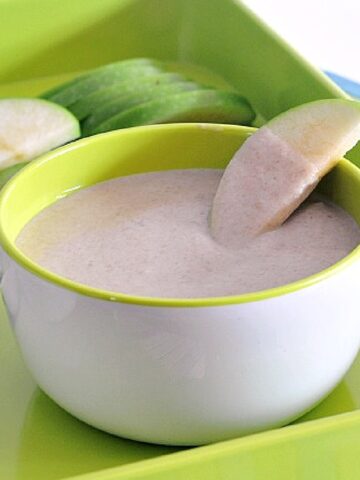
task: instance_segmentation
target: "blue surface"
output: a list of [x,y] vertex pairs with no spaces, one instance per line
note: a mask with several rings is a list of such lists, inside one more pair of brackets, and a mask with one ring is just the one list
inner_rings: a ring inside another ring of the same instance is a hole
[[347,93],[352,96],[358,99],[360,99],[360,84],[334,73],[326,71],[326,75],[339,86]]

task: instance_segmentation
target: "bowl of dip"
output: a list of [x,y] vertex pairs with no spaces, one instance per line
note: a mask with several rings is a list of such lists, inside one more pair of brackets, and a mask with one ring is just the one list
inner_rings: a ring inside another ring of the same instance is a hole
[[[147,442],[178,445],[198,445],[231,438],[285,425],[306,412],[323,399],[338,383],[349,368],[359,349],[360,339],[359,304],[357,286],[360,273],[360,249],[355,245],[335,263],[300,279],[266,289],[243,293],[225,289],[228,277],[224,274],[224,285],[219,281],[221,295],[213,295],[211,288],[187,294],[191,279],[183,281],[179,295],[169,296],[165,286],[172,281],[163,282],[163,295],[155,296],[146,283],[140,295],[94,286],[94,282],[76,281],[43,266],[20,248],[18,242],[19,235],[34,217],[60,199],[77,195],[79,190],[121,177],[150,172],[172,174],[171,170],[206,169],[213,182],[216,169],[223,169],[236,151],[254,130],[246,127],[204,124],[174,124],[121,130],[78,141],[41,157],[15,176],[0,194],[0,225],[2,292],[13,329],[27,366],[41,389],[69,413],[91,425],[115,435]],[[344,158],[322,181],[317,190],[352,217],[352,222],[360,223],[360,171]],[[77,220],[71,203],[58,217],[57,224],[49,224],[46,239],[48,246],[63,234],[66,245],[66,232],[72,220],[75,229],[83,222],[106,229],[103,219],[115,218],[118,210],[124,209],[124,197],[114,211],[114,202],[90,207]],[[146,260],[142,252],[147,242],[132,245],[132,256],[138,260],[123,277],[124,285],[132,284],[131,273],[138,268],[138,277],[147,278],[149,268],[162,260],[154,257]],[[114,245],[110,243],[109,248],[98,251],[110,264],[118,259]],[[189,196],[200,198],[203,191],[193,176]],[[132,212],[136,210],[138,201],[132,186],[128,191]],[[275,257],[267,266],[267,272],[277,263]],[[188,251],[198,248],[203,248],[189,242]],[[154,185],[148,197],[156,200]],[[64,249],[64,264],[70,258]],[[84,237],[80,244],[92,243]],[[203,285],[200,277],[193,285]],[[304,264],[308,257],[304,249]],[[168,193],[175,194],[169,186]]]

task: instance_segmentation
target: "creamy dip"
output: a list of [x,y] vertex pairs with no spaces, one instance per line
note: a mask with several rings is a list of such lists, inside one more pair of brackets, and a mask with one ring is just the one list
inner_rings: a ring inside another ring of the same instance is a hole
[[266,289],[292,282],[325,269],[345,256],[360,243],[360,228],[346,212],[318,197],[313,197],[304,204],[278,229],[259,236],[237,248],[227,248],[215,242],[210,235],[208,225],[209,211],[223,171],[210,169],[190,169],[158,172],[128,176],[104,182],[74,193],[58,201],[41,212],[27,224],[18,237],[17,244],[26,255],[42,266],[58,274],[83,284],[109,291],[145,296],[188,298],[234,295]]

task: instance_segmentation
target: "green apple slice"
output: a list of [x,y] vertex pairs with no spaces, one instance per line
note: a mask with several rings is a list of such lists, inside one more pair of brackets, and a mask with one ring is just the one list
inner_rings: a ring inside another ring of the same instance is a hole
[[133,79],[122,81],[106,87],[96,90],[90,94],[80,99],[69,107],[69,108],[79,120],[83,120],[91,114],[97,109],[103,107],[107,104],[118,99],[119,98],[128,95],[150,92],[155,88],[162,85],[168,85],[177,82],[185,81],[185,78],[179,74],[173,73],[165,73],[161,74],[151,75],[140,78],[137,82]]
[[62,88],[58,87],[42,95],[41,97],[68,107],[84,97],[101,88],[118,83],[118,82],[133,79],[134,81],[149,75],[153,75],[161,73],[162,63],[148,59],[130,59],[132,60],[122,61],[100,67],[90,72],[80,76],[64,84]]
[[247,139],[228,165],[221,180],[213,202],[211,217],[211,231],[214,238],[220,243],[235,247],[251,238],[280,226],[314,189],[320,180],[360,138],[360,103],[349,100],[332,99],[316,101],[294,108],[280,115],[258,130]]
[[41,98],[49,99],[68,87],[72,87],[86,79],[98,74],[108,74],[115,70],[118,70],[119,67],[123,68],[144,67],[157,65],[159,62],[146,58],[135,58],[131,59],[123,60],[103,65],[94,69],[92,69],[84,73],[81,73],[70,80],[63,83],[59,84],[48,90],[41,95]]
[[166,96],[164,96],[159,99],[144,103],[112,117],[87,133],[94,134],[111,130],[136,126],[163,123],[190,122],[248,124],[254,119],[254,112],[245,98],[235,92],[204,89]]
[[7,182],[19,171],[26,166],[29,162],[22,162],[11,166],[7,167],[0,171],[0,189],[2,189]]
[[0,100],[0,169],[24,161],[33,159],[43,153],[77,138],[80,136],[80,130],[79,123],[72,113],[60,106],[51,102],[40,99],[36,99],[15,98],[13,99],[4,99]]
[[117,99],[111,102],[107,103],[101,108],[96,109],[83,123],[83,135],[85,136],[90,132],[94,130],[105,121],[112,117],[136,106],[162,97],[189,91],[201,90],[205,88],[194,82],[178,82],[170,84],[158,86],[151,89],[146,89],[140,90],[132,94],[121,96]]

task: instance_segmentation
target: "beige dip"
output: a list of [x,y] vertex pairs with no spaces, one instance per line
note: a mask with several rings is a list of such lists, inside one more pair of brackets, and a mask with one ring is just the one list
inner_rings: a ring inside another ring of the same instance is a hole
[[236,249],[228,249],[216,243],[208,232],[208,216],[215,193],[223,172],[210,169],[191,169],[159,172],[117,178],[77,192],[57,202],[37,215],[20,233],[16,244],[34,261],[58,274],[78,282],[109,291],[145,296],[189,298],[233,295],[275,287],[306,277],[330,266],[353,250],[360,243],[360,229],[348,214],[339,208],[314,197],[293,214],[285,224],[276,230],[262,235]]

